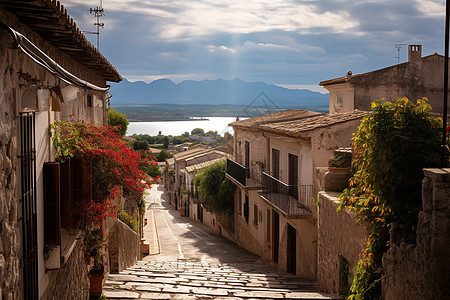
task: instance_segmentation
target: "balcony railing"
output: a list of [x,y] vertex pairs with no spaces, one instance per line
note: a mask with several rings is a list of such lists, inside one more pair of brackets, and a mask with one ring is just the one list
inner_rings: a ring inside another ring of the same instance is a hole
[[298,215],[311,213],[311,208],[313,200],[313,185],[288,185],[268,174],[264,172],[262,174],[262,196],[267,200],[272,203],[283,211],[288,215]]
[[246,188],[255,189],[261,189],[262,185],[262,173],[265,169],[264,170],[265,165],[262,163],[256,161],[252,162],[250,167],[245,167],[232,159],[228,158],[227,161],[227,176],[232,178],[233,180],[238,182],[241,185]]
[[245,186],[246,184],[246,180],[249,170],[249,169],[229,158],[227,158],[227,174],[230,176],[242,185]]

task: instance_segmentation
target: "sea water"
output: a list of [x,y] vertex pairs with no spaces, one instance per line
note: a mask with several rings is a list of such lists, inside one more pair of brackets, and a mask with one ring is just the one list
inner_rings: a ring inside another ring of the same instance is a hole
[[[195,128],[202,128],[205,132],[212,131],[217,131],[222,137],[225,132],[233,133],[232,127],[227,125],[230,123],[236,121],[236,117],[202,117],[202,119],[198,118],[194,118],[188,121],[168,121],[146,122],[130,122],[127,132],[128,136],[135,134],[147,134],[151,136],[156,136],[161,131],[161,135],[167,135],[178,136],[186,132],[190,133]],[[245,118],[240,118],[240,120],[247,119]]]

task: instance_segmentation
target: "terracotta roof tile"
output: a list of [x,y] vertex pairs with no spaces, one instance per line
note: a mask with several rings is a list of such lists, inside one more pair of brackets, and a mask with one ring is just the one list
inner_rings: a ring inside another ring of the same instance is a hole
[[218,162],[225,159],[223,156],[222,158],[218,158],[203,162],[190,166],[189,166],[185,168],[186,172],[190,173],[204,168],[208,166]]
[[251,118],[230,123],[229,126],[238,127],[245,127],[249,128],[252,127],[256,128],[263,124],[266,124],[276,122],[293,120],[312,116],[321,114],[320,113],[311,111],[303,110],[297,110],[290,109],[268,114]]
[[274,133],[278,133],[291,136],[299,136],[301,133],[316,129],[318,128],[325,127],[361,118],[371,112],[356,110],[354,111],[341,113],[329,114],[323,114],[297,120],[283,122],[279,122],[268,124],[261,125],[260,128],[265,131]]

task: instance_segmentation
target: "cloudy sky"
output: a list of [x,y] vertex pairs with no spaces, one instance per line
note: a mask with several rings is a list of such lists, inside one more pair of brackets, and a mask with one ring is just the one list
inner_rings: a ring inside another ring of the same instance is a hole
[[[252,0],[166,0],[103,0],[105,15],[101,20],[105,25],[100,34],[100,50],[125,78],[131,81],[141,80],[148,82],[161,78],[169,78],[176,82],[188,79],[196,80],[211,79],[231,79],[238,77],[246,81],[261,81],[289,87],[315,87],[320,81],[342,76],[350,69],[354,74],[370,71],[397,63],[395,44],[423,44],[423,55],[444,52],[445,0],[266,0],[262,1]],[[100,0],[62,0],[65,6],[81,30],[94,31],[94,16],[88,12],[89,8],[98,6]],[[400,49],[400,62],[407,60],[407,45]],[[90,41],[96,46],[96,35],[87,35]]]

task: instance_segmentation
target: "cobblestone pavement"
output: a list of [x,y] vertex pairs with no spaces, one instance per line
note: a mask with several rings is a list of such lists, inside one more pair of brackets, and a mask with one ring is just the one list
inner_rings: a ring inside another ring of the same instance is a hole
[[273,266],[261,263],[258,257],[214,233],[209,227],[185,217],[180,217],[177,211],[165,202],[162,187],[154,186],[148,198],[147,220],[156,222],[154,227],[145,238],[151,243],[157,241],[159,250],[155,253],[146,257],[135,265],[119,274],[109,274],[105,283],[103,293],[108,299],[288,299],[340,299],[335,297],[316,292],[316,283],[278,270]]

